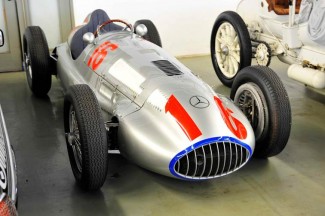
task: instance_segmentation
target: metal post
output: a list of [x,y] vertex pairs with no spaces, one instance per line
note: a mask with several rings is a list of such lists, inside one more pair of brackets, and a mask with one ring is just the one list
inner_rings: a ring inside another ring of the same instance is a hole
[[296,4],[296,0],[289,0],[289,27],[292,27],[294,24],[295,12]]

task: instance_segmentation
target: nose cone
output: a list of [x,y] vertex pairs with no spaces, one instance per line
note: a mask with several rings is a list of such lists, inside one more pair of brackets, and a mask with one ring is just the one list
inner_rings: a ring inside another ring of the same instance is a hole
[[254,133],[247,119],[237,107],[233,103],[230,99],[220,95],[207,94],[206,92],[198,92],[196,89],[196,93],[189,91],[185,94],[182,92],[176,92],[171,96],[166,104],[166,110],[177,122],[188,138],[190,144],[183,150],[174,156],[169,165],[170,172],[176,177],[184,179],[204,179],[213,178],[228,174],[235,171],[241,167],[248,161],[252,154],[255,142]]
[[246,163],[251,156],[254,148],[254,133],[247,119],[235,105],[227,98],[216,94],[206,86],[192,84],[187,82],[182,82],[183,86],[178,84],[176,88],[171,88],[175,86],[168,83],[169,88],[160,88],[148,93],[148,97],[140,110],[119,119],[118,139],[121,153],[126,157],[140,166],[155,172],[171,177],[192,180],[197,180],[213,178],[228,174],[238,169]]
[[215,137],[200,141],[190,146],[176,155],[171,161],[169,165],[169,169],[173,176],[183,179],[194,180],[198,180],[209,179],[218,177],[229,174],[237,170],[247,163],[252,154],[252,150],[250,146],[243,142],[233,137]]
[[208,92],[195,90],[195,92],[187,91],[189,92],[175,92],[171,94],[165,106],[165,113],[175,120],[179,125],[188,138],[190,142],[196,142],[214,137],[232,137],[248,144],[253,150],[254,146],[254,135],[250,124],[242,112],[235,106],[231,100],[226,97]]

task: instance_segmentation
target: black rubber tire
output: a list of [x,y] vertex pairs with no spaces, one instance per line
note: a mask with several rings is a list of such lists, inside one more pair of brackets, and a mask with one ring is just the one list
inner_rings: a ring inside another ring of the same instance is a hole
[[[26,76],[27,74],[27,81],[29,86],[31,90],[36,96],[43,97],[48,93],[51,87],[51,71],[49,65],[49,50],[47,41],[43,31],[39,26],[30,26],[26,28],[23,38],[24,57]],[[28,66],[26,62],[26,55],[30,56],[29,57],[29,64],[31,68],[32,72],[31,71],[32,77],[28,70]]]
[[71,167],[77,183],[82,188],[86,190],[97,190],[101,188],[106,179],[108,167],[108,148],[106,132],[100,107],[95,95],[88,85],[74,85],[69,88],[64,100],[64,120],[65,132],[66,134],[70,132],[69,122],[70,108],[72,106],[75,112],[75,116],[78,126],[79,135],[80,139],[82,156],[81,171],[78,169],[74,155],[72,146],[69,143],[67,135],[66,140]]
[[215,41],[216,43],[216,35],[219,28],[225,21],[231,24],[237,33],[240,45],[240,60],[238,69],[237,73],[243,68],[251,65],[252,51],[252,47],[250,38],[248,30],[243,20],[236,12],[230,11],[225,11],[219,15],[214,24],[211,35],[210,46],[211,57],[213,66],[216,74],[221,82],[226,86],[231,87],[235,77],[229,78],[225,76],[219,67],[216,56]]
[[266,105],[268,109],[269,116],[268,123],[268,128],[264,136],[260,139],[255,141],[255,150],[253,156],[260,158],[265,158],[277,155],[284,149],[289,139],[291,128],[291,109],[289,99],[286,91],[280,79],[272,69],[262,66],[251,66],[243,69],[239,72],[234,81],[230,96],[233,100],[239,87],[244,84],[250,82],[256,84],[260,89],[266,101]]
[[162,47],[162,45],[161,41],[160,36],[156,27],[151,20],[147,20],[143,19],[145,20],[140,20],[136,21],[134,25],[134,29],[136,29],[137,26],[141,24],[144,24],[146,26],[148,31],[146,35],[143,36],[144,39],[149,41],[157,45],[158,46]]

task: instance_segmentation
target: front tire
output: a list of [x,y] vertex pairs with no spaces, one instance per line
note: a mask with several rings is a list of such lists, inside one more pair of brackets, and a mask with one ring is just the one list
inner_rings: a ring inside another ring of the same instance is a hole
[[93,91],[86,85],[75,85],[70,87],[64,100],[64,122],[66,137],[66,141],[71,167],[76,180],[79,186],[86,190],[99,190],[106,180],[108,165],[108,150],[106,132],[99,104]]
[[43,97],[48,93],[51,87],[51,73],[49,65],[49,50],[47,41],[43,31],[39,26],[30,26],[26,28],[23,38],[24,56],[24,67],[26,72],[27,80],[29,86],[31,90],[36,96]]
[[251,67],[247,67],[241,70],[236,77],[233,84],[230,97],[234,100],[235,104],[241,109],[251,123],[253,129],[255,133],[255,150],[253,156],[261,158],[271,157],[280,153],[285,147],[289,139],[291,127],[291,109],[289,99],[286,91],[280,79],[272,69],[262,66],[255,66]]
[[144,39],[149,41],[157,45],[158,46],[162,47],[162,44],[159,33],[156,27],[151,20],[147,20],[143,19],[145,20],[140,20],[136,21],[134,25],[134,29],[136,29],[137,26],[141,24],[144,24],[146,26],[148,31],[147,34],[143,36]]
[[210,45],[211,57],[213,65],[215,72],[222,83],[230,88],[239,70],[246,67],[251,65],[252,50],[251,46],[251,42],[248,30],[243,20],[236,12],[231,11],[227,11],[220,14],[216,20],[213,27],[211,36]]

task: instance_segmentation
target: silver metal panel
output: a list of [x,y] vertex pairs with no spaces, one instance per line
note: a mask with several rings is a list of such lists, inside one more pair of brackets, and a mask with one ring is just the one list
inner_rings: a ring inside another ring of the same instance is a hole
[[[214,137],[234,137],[225,122],[215,101],[215,97],[219,98],[226,108],[232,110],[232,115],[245,125],[247,132],[247,138],[243,141],[254,150],[254,134],[249,122],[237,107],[226,97],[217,94],[204,82],[192,74],[190,70],[173,57],[169,55],[161,48],[128,31],[118,31],[116,32],[109,32],[96,38],[93,44],[89,44],[76,60],[72,60],[68,43],[61,44],[57,47],[58,63],[57,61],[58,75],[65,89],[74,84],[87,84],[93,89],[102,108],[105,121],[110,121],[113,116],[118,118],[119,123],[118,136],[120,151],[124,156],[142,167],[161,174],[173,177],[178,177],[171,173],[181,169],[181,163],[175,163],[174,167],[169,167],[174,157],[181,152],[199,142]],[[195,178],[200,177],[204,178],[204,172],[217,176],[223,170],[227,171],[229,167],[225,167],[225,161],[220,161],[221,154],[218,149],[218,159],[213,156],[209,160],[208,155],[212,155],[212,148],[208,154],[202,145],[203,159],[204,168],[200,168],[198,158],[194,156],[195,167],[191,169],[192,163],[191,158],[187,154],[185,160],[185,172]],[[175,98],[200,131],[201,135],[192,140],[188,136],[175,117],[166,108],[170,97]],[[93,67],[91,56],[94,57],[94,52],[109,43],[118,47],[109,51],[100,65]],[[174,75],[161,70],[153,61],[166,60],[181,72]],[[191,98],[198,96],[206,101],[207,106],[199,109],[191,104]],[[208,160],[211,165],[205,166]],[[219,165],[216,171],[214,165]]]

